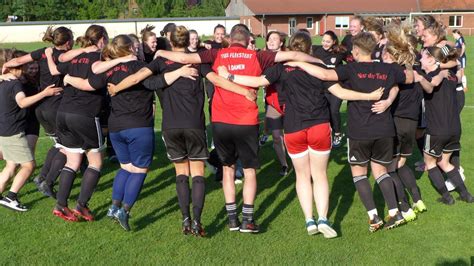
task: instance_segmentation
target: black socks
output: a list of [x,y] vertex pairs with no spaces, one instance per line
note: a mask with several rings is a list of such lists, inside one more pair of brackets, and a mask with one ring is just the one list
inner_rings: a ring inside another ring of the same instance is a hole
[[179,204],[183,217],[183,219],[190,217],[190,212],[189,208],[190,204],[190,190],[188,176],[184,175],[180,175],[176,176],[176,188],[178,199]]
[[78,204],[82,207],[86,207],[88,202],[91,198],[94,191],[97,186],[100,177],[100,173],[101,172],[96,169],[89,167],[85,170],[81,183],[81,191],[78,200]]
[[193,216],[194,220],[200,222],[205,199],[205,180],[203,176],[196,176],[192,178],[192,196],[193,212]]

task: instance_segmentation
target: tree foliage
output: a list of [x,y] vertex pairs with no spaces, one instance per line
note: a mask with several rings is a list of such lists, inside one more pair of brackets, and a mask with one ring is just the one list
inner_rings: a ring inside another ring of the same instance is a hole
[[128,9],[130,0],[5,0],[0,2],[0,17],[3,21],[7,21],[7,16],[14,15],[18,17],[18,21],[39,21],[62,20],[112,19],[142,17],[140,18],[184,17],[225,16],[225,8],[230,0],[200,0],[197,5],[191,6],[188,5],[188,0],[136,0],[138,7],[138,13]]

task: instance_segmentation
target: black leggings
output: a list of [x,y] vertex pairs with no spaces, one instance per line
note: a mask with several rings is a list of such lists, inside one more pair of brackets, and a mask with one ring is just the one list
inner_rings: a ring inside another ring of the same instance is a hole
[[335,133],[341,133],[341,120],[340,109],[342,102],[342,100],[333,95],[329,93],[325,93],[326,98],[328,101],[330,112],[330,122],[332,130]]

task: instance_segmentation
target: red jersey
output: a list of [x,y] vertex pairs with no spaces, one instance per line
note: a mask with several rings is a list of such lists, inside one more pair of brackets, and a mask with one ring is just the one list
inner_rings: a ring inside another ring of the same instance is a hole
[[[264,51],[258,52],[248,49],[242,45],[238,44],[233,44],[228,48],[207,50],[199,53],[202,63],[213,63],[213,70],[217,73],[217,68],[222,65],[226,67],[230,73],[238,75],[256,76],[260,76],[265,68],[271,66],[274,62],[276,53]],[[245,96],[231,92],[216,86],[212,102],[212,117],[210,121],[236,125],[258,125],[258,108],[257,104],[246,99]]]

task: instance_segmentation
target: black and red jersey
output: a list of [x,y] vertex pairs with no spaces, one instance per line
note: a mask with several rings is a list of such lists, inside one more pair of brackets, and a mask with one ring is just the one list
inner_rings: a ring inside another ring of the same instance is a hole
[[[272,67],[267,69],[264,73],[267,80],[271,83],[279,82],[280,88],[279,94],[284,100],[285,104],[284,127],[285,133],[293,133],[318,124],[329,122],[329,113],[327,100],[324,94],[328,88],[335,84],[334,82],[324,82],[310,75],[299,68],[289,67],[282,64],[277,64]],[[319,64],[320,67],[324,67],[324,65]]]
[[[345,84],[349,89],[364,93],[370,93],[381,87],[385,88],[383,95],[381,99],[387,99],[390,91],[393,86],[405,82],[406,76],[402,67],[396,64],[390,64],[375,62],[356,62],[335,68],[340,81],[346,81]],[[387,110],[381,114],[373,113],[371,109],[374,101],[348,101],[348,135],[350,139],[369,140],[395,136],[395,130],[392,116],[390,110]]]
[[[55,85],[57,87],[63,87],[63,79],[64,75],[52,75],[49,68],[45,52],[46,47],[34,51],[30,54],[33,59],[38,62],[39,66],[39,78],[40,76],[39,85],[39,90],[42,91],[47,87],[51,85]],[[62,96],[62,92],[61,94],[44,98],[38,106],[38,110],[50,110],[55,111],[59,106]],[[60,55],[67,51],[63,50],[59,50],[55,48],[51,48],[53,49],[52,57],[54,62],[57,64],[59,63],[58,59]]]
[[[163,112],[162,129],[205,129],[205,124],[204,106],[205,100],[204,90],[202,84],[202,79],[198,77],[194,80],[181,77],[171,84],[166,84],[163,77],[164,74],[179,69],[185,65],[162,58],[157,58],[145,67],[149,69],[155,74],[157,78],[165,82],[152,82],[153,78],[148,81],[144,81],[145,86],[154,89],[162,90],[160,99]],[[203,78],[212,71],[209,65],[205,64],[193,65],[198,71]]]
[[[106,94],[106,87],[101,88],[93,91],[83,91],[69,85],[64,88],[63,98],[59,107],[58,111],[68,113],[78,114],[90,117],[97,117],[101,111],[103,99]],[[58,64],[58,71],[64,75],[69,74],[70,76],[84,79],[88,79],[94,75],[91,69],[93,63],[100,60],[101,56],[100,52],[92,52],[88,53],[84,53],[67,62]]]
[[[449,77],[444,79],[441,84],[433,89],[431,94],[424,92],[425,108],[425,114],[427,126],[426,130],[428,134],[433,135],[449,136],[461,134],[461,127],[460,118],[457,105],[456,88],[458,81],[453,72]],[[439,67],[437,70],[427,74],[430,78],[437,76],[441,70]]]
[[[138,84],[118,93],[113,97],[111,97],[110,104],[111,108],[108,123],[108,127],[111,132],[116,132],[132,128],[149,127],[153,127],[154,123],[153,110],[152,104],[153,106],[154,92],[148,89],[141,83]],[[121,82],[122,80],[135,73],[147,64],[141,61],[129,61],[131,62],[122,63],[112,68],[106,72],[98,75],[93,75],[88,78],[90,85],[98,90],[99,90],[107,86],[107,83],[117,84]]]

